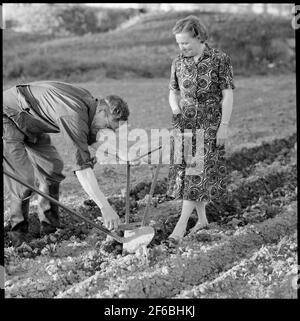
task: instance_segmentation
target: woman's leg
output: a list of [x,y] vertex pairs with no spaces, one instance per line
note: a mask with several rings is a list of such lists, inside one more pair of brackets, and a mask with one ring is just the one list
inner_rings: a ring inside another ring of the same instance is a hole
[[198,220],[194,227],[191,229],[190,233],[194,233],[198,231],[200,229],[207,226],[208,225],[208,221],[206,215],[206,210],[205,208],[207,203],[205,202],[196,202],[196,209],[198,217]]
[[197,202],[196,206],[196,210],[198,215],[198,222],[202,225],[207,225],[208,223],[208,221],[206,215],[206,202]]
[[179,239],[183,237],[186,230],[187,223],[189,218],[196,206],[196,202],[195,201],[183,200],[182,209],[181,215],[173,231],[169,237],[170,238],[172,238]]

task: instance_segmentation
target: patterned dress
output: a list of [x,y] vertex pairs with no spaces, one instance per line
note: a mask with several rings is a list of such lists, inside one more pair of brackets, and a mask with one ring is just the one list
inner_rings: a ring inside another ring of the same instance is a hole
[[[171,162],[169,174],[169,186],[167,195],[173,198],[186,200],[210,202],[220,197],[226,190],[225,146],[216,147],[216,135],[221,121],[222,111],[221,101],[222,99],[222,90],[230,88],[234,90],[233,75],[230,57],[222,51],[210,47],[206,44],[201,58],[196,63],[193,57],[185,57],[181,54],[173,60],[172,64],[170,82],[169,86],[170,90],[180,91],[180,106],[183,114],[173,115],[172,124],[175,131],[182,133],[188,130],[192,133],[190,140],[182,138],[182,142],[175,144],[176,140],[175,134],[171,146]],[[190,150],[191,155],[195,162],[187,161],[188,153],[186,150]],[[197,170],[193,171],[194,166]],[[187,148],[187,144],[191,146]]]

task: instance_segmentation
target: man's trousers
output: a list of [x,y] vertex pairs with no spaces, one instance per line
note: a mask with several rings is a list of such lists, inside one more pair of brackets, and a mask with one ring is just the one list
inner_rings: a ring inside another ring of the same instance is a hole
[[[28,139],[24,133],[20,130],[10,118],[3,116],[3,166],[5,170],[11,172],[22,179],[31,186],[35,186],[35,177],[39,182],[39,189],[57,200],[59,199],[59,184],[66,177],[62,174],[63,166],[63,162],[55,147],[51,143],[50,135],[45,133],[37,135],[34,143]],[[4,175],[4,181],[6,189],[10,196],[10,221],[12,229],[20,223],[28,224],[29,201],[32,191],[14,180]],[[40,221],[44,221],[53,225],[59,225],[58,206],[39,196],[38,199],[38,213]]]

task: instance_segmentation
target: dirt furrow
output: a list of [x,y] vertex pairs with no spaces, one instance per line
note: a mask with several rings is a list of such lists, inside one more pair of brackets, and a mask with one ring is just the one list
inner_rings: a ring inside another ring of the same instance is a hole
[[[296,136],[292,136],[237,153],[233,155],[229,178],[231,183],[226,195],[207,206],[207,215],[211,223],[208,231],[202,231],[192,237],[186,236],[181,247],[172,251],[165,248],[161,243],[172,232],[180,213],[180,202],[171,201],[167,202],[163,194],[166,189],[166,180],[160,180],[151,210],[150,223],[156,230],[155,237],[148,249],[148,255],[122,255],[122,245],[105,241],[106,236],[97,232],[84,223],[78,221],[61,210],[62,223],[65,227],[57,232],[41,239],[37,238],[18,250],[5,246],[5,265],[7,276],[6,297],[169,297],[199,294],[198,285],[206,281],[211,282],[221,273],[241,264],[241,260],[265,244],[275,244],[283,235],[293,233],[296,228],[295,202],[297,198],[297,169],[294,143]],[[144,198],[150,190],[150,182],[141,182],[131,190],[132,210],[131,220],[139,221],[144,209]],[[75,210],[99,223],[101,214],[100,210],[88,203],[83,206],[76,206]],[[124,198],[117,195],[109,200],[117,210],[126,208]],[[36,233],[35,229],[38,225],[37,215],[31,215],[32,234]],[[194,214],[189,220],[188,229],[194,225],[196,218]],[[250,285],[245,292],[245,297],[254,291]],[[287,280],[281,278],[279,286],[283,286]],[[229,285],[227,293],[228,297],[233,296]],[[272,293],[279,289],[274,287]],[[210,292],[211,296],[219,294]],[[237,290],[241,288],[236,284]]]
[[219,274],[215,279],[204,282],[200,285],[194,286],[189,289],[185,289],[178,294],[175,298],[297,298],[298,263],[297,260],[297,231],[291,235],[284,235],[276,245],[264,245],[258,250],[251,254],[249,258],[243,259],[228,270]]
[[[273,219],[269,219],[264,222],[251,225],[241,228],[232,236],[221,244],[211,248],[205,252],[201,249],[194,249],[189,257],[185,257],[181,255],[174,255],[158,263],[151,267],[145,267],[143,272],[135,273],[134,275],[118,277],[109,280],[98,282],[95,281],[95,275],[91,281],[94,284],[93,291],[89,292],[89,282],[85,280],[85,291],[88,297],[113,297],[142,298],[162,298],[173,297],[188,285],[196,285],[204,281],[209,277],[222,271],[225,267],[239,259],[241,259],[255,249],[265,244],[277,242],[283,236],[294,232],[297,225],[297,219],[296,202],[284,209],[282,213]],[[59,297],[72,297],[76,292],[76,284],[71,291],[69,288],[68,294],[63,294]],[[97,283],[100,287],[95,286]]]
[[244,172],[249,174],[250,166],[263,161],[269,163],[273,162],[280,155],[286,156],[290,149],[294,148],[295,144],[297,141],[297,137],[296,132],[290,136],[286,138],[276,139],[270,142],[263,142],[261,145],[250,148],[244,148],[231,154],[226,163],[228,173],[235,170],[241,171],[248,168],[249,169]]

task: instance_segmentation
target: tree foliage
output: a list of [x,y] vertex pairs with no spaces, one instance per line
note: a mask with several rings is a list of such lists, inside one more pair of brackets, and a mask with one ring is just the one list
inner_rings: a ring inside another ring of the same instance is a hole
[[110,9],[98,9],[78,4],[59,4],[55,5],[46,3],[42,4],[38,3],[39,4],[16,5],[8,4],[8,9],[11,13],[7,18],[8,26],[19,32],[44,34],[59,37],[77,35],[82,35],[90,33],[104,32],[115,28],[121,23],[136,14],[136,10],[130,9],[126,10]]

